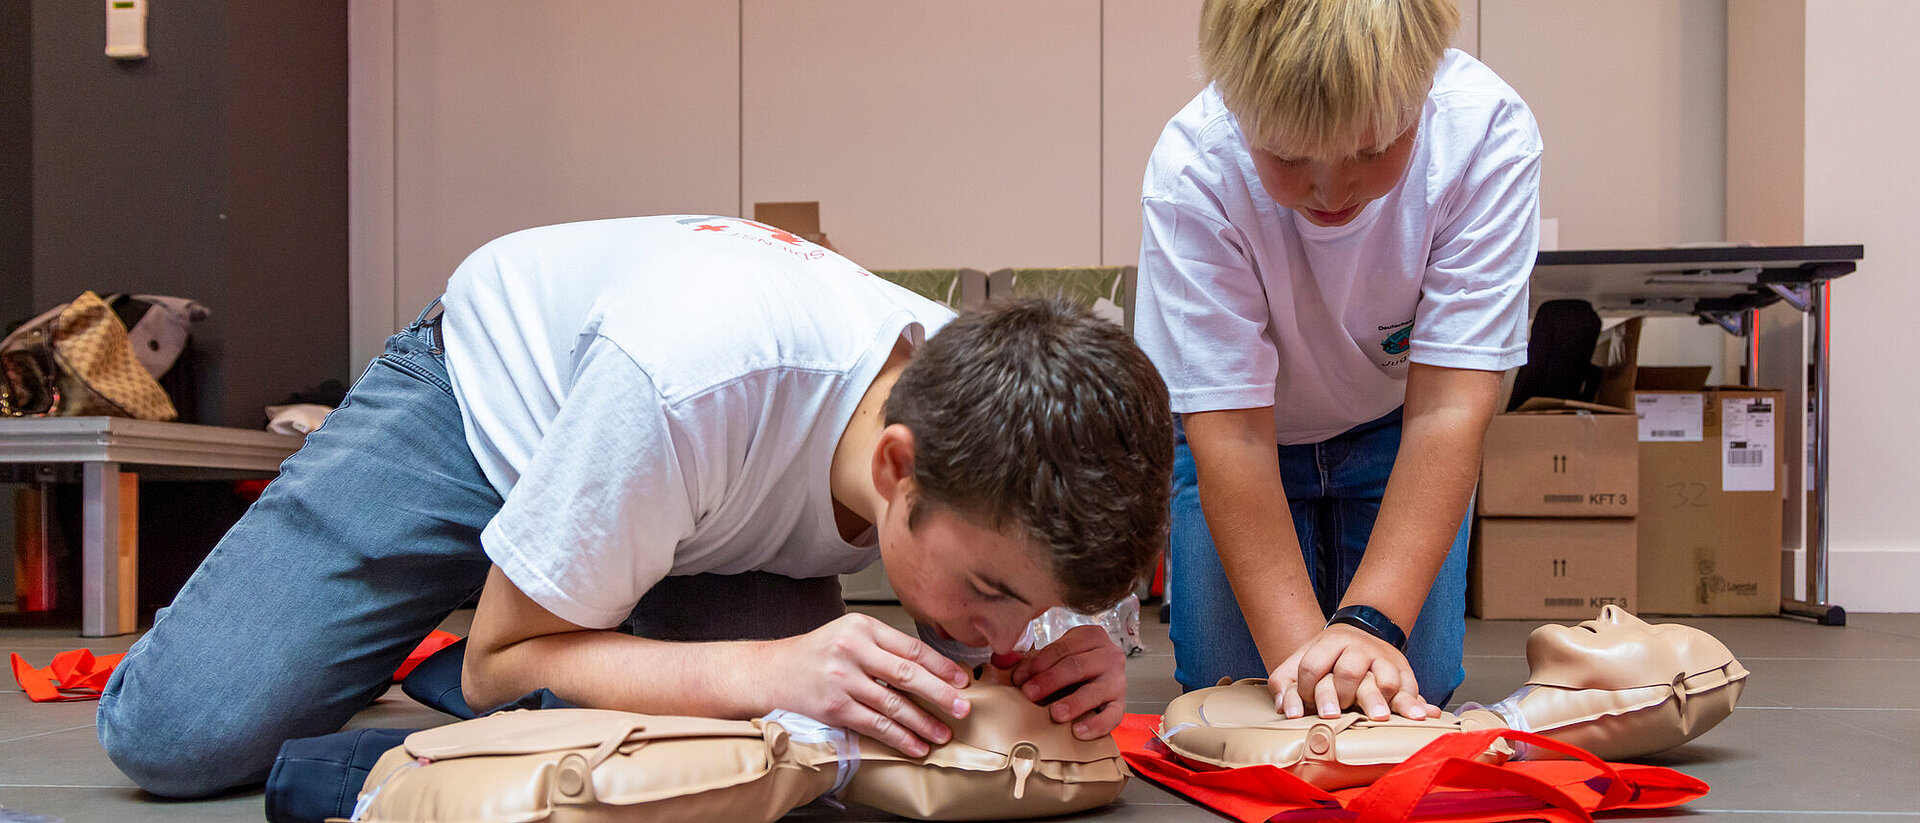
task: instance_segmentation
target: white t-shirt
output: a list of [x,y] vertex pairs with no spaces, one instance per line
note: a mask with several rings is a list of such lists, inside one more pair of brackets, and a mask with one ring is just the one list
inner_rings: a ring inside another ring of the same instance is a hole
[[1279,443],[1318,442],[1388,413],[1403,403],[1408,362],[1498,372],[1525,362],[1528,278],[1536,255],[1540,137],[1531,113],[1516,93],[1483,64],[1453,49],[1443,57],[1422,113],[1407,172],[1397,187],[1341,227],[1320,227],[1274,202],[1261,185],[1237,122],[1213,87],[1207,88],[1169,122],[1151,156],[1142,193],[1144,224],[1135,328],[1137,340],[1165,377],[1176,413],[1273,406]]
[[595,629],[624,621],[643,594],[665,576],[757,570],[799,578],[854,572],[878,557],[875,545],[850,545],[837,531],[828,483],[831,456],[853,411],[899,340],[917,345],[953,317],[950,311],[791,234],[736,217],[669,216],[596,221],[530,229],[495,240],[467,257],[448,283],[443,324],[447,360],[470,448],[505,504],[480,537],[489,556],[525,594],[564,620]]

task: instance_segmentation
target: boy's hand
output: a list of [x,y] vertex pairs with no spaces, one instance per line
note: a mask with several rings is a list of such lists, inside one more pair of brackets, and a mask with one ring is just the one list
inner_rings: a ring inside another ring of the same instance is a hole
[[1353,706],[1372,720],[1384,721],[1395,712],[1414,720],[1438,715],[1439,709],[1427,703],[1418,692],[1418,684],[1405,656],[1390,644],[1356,628],[1344,625],[1328,626],[1273,671],[1268,684],[1276,699],[1276,710],[1289,719],[1305,716],[1310,705],[1320,718],[1336,718],[1346,707]]
[[[1093,740],[1111,733],[1120,723],[1125,710],[1125,655],[1100,626],[1082,625],[1073,628],[1054,642],[1026,655],[1012,670],[1012,681],[1031,701],[1048,706],[1052,720],[1057,723],[1073,722],[1073,734],[1081,740]],[[1042,702],[1062,691],[1068,692],[1046,705]]]
[[811,632],[768,644],[774,658],[765,670],[768,705],[794,711],[833,726],[839,726],[875,738],[911,757],[927,754],[930,743],[945,743],[952,735],[945,723],[906,698],[911,693],[957,718],[965,716],[971,707],[958,693],[970,680],[967,672],[920,641],[863,614],[849,613]]

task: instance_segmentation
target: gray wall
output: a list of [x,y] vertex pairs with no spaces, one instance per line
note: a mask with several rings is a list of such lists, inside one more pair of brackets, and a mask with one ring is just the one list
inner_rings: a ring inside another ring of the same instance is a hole
[[31,303],[30,257],[31,221],[31,102],[30,7],[25,0],[0,0],[0,327],[28,316],[25,311]]
[[31,301],[36,307],[59,303],[86,289],[188,295],[212,307],[214,317],[194,329],[201,422],[254,428],[265,423],[261,407],[304,385],[346,376],[346,58],[344,5],[280,0],[156,4],[148,19],[149,60],[125,64],[104,57],[101,4],[36,0],[31,5]]
[[[31,305],[31,186],[30,7],[26,0],[0,0],[0,330],[13,321],[26,318],[27,307]],[[0,545],[9,545],[14,532],[13,503],[15,485],[0,483]],[[11,559],[0,563],[0,604],[14,603],[14,571]]]

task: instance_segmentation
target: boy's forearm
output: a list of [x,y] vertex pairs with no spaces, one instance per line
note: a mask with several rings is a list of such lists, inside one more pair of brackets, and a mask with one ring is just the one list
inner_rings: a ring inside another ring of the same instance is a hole
[[1500,374],[1415,365],[1410,375],[1401,444],[1364,557],[1343,599],[1343,605],[1364,604],[1380,610],[1404,630],[1410,632],[1465,517],[1477,482],[1485,434],[1499,386]]
[[756,717],[771,709],[749,674],[758,670],[755,647],[767,645],[761,642],[675,643],[641,638],[610,630],[587,630],[529,638],[495,650],[469,648],[463,676],[463,688],[468,704],[477,709],[498,705],[543,687],[575,705],[648,713],[733,718]]
[[1188,415],[1187,436],[1195,458],[1204,515],[1223,568],[1267,669],[1271,670],[1317,633],[1323,623],[1294,529],[1272,437],[1271,410],[1258,409]]

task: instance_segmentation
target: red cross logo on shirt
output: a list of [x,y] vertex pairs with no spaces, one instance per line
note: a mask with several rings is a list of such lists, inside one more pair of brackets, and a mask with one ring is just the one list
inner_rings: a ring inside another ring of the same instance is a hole
[[724,231],[726,227],[724,225],[714,224],[703,224],[695,227],[694,231]]
[[805,242],[804,238],[782,229],[755,221],[743,220],[742,222],[768,231],[774,239],[793,245],[799,245]]

